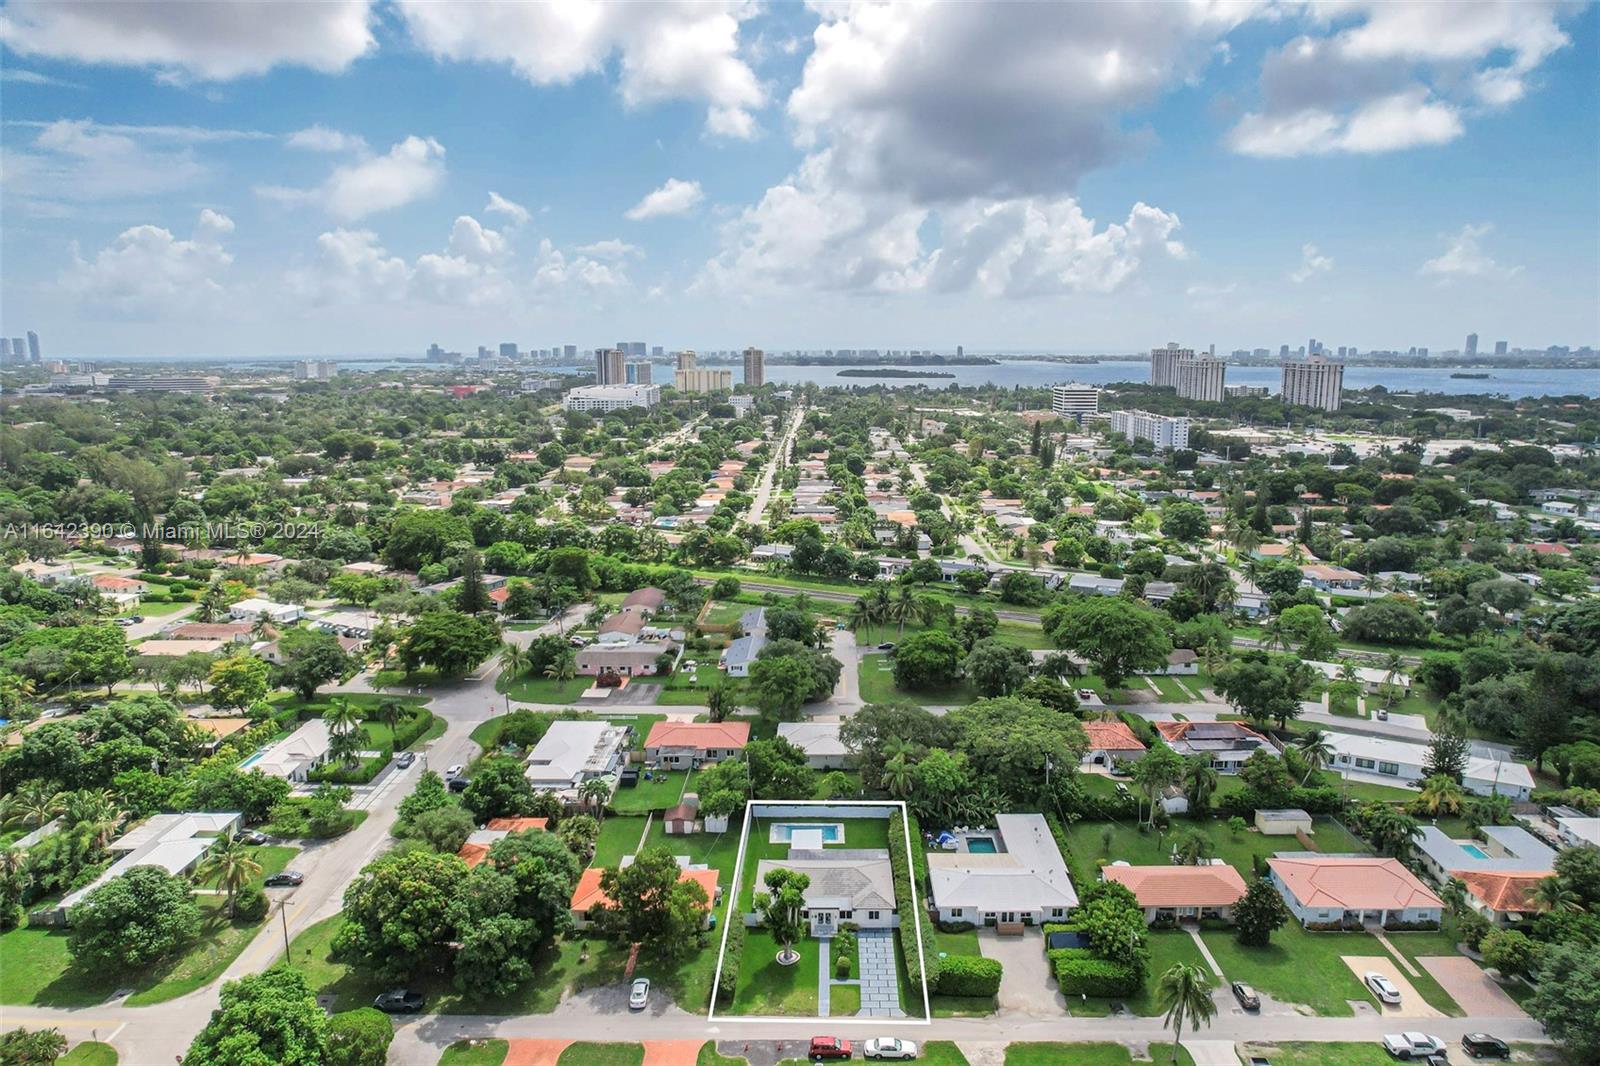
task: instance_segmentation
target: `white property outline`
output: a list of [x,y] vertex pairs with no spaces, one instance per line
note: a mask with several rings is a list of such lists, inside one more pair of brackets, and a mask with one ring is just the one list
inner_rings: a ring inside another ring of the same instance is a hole
[[887,1020],[895,1024],[931,1025],[932,1021],[920,916],[920,903],[916,886],[916,866],[912,856],[909,813],[904,801],[747,800],[732,888],[729,897],[707,1016],[708,1021],[718,1020],[716,1005],[728,937],[734,920],[744,921],[742,915],[735,915],[742,889],[742,873],[750,831],[756,808],[772,806],[792,807],[869,808],[874,810],[897,809],[901,813],[910,888],[924,1011],[923,1018],[839,1017],[743,1016],[729,1013],[720,1017],[726,1021],[813,1025],[820,1020],[845,1025],[882,1027]]

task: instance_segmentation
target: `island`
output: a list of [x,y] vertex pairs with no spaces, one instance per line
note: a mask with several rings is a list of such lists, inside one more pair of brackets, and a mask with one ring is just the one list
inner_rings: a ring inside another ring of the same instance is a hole
[[899,378],[955,378],[953,373],[928,370],[914,370],[894,368],[852,368],[838,371],[837,376],[844,377]]

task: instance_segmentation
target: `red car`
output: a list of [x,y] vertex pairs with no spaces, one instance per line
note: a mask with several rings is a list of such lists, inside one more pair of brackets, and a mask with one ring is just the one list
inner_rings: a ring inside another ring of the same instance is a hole
[[819,1036],[811,1038],[808,1055],[812,1061],[835,1060],[846,1060],[852,1058],[853,1048],[849,1041],[841,1038],[829,1036]]

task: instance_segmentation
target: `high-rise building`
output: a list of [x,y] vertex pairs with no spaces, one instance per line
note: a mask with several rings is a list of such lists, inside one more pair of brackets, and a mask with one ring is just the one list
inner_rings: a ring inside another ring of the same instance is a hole
[[732,388],[731,370],[714,368],[677,369],[674,374],[674,386],[678,391],[688,393],[705,393],[717,391],[728,391]]
[[[1464,354],[1469,357],[1476,355],[1478,346],[1478,335],[1474,332],[1468,334],[1465,341]],[[30,333],[30,339],[33,334]]]
[[314,359],[298,361],[294,366],[293,377],[297,380],[317,381],[334,379],[338,373],[338,363],[333,360]]
[[1311,355],[1320,355],[1323,351],[1323,344],[1314,337],[1309,339],[1309,343],[1305,350]]
[[42,362],[39,340],[37,333],[29,329],[26,334],[28,346],[29,359],[31,363],[38,364]]
[[499,357],[506,359],[516,359],[518,355],[518,345],[514,342],[501,342],[498,347]]
[[428,348],[426,352],[426,357],[429,362],[440,362],[444,361],[446,357],[446,353],[444,349],[436,343],[432,343]]
[[26,349],[25,339],[22,337],[16,337],[12,339],[12,350],[16,359],[21,360],[24,356]]
[[1185,417],[1175,417],[1134,410],[1111,411],[1108,417],[1112,431],[1123,435],[1130,441],[1141,439],[1147,440],[1160,449],[1175,449],[1187,447],[1189,435],[1189,419]]
[[597,349],[595,353],[596,371],[596,385],[619,385],[625,383],[625,376],[623,354],[620,349]]
[[1151,349],[1151,385],[1159,387],[1173,387],[1176,383],[1176,364],[1181,359],[1192,359],[1195,353],[1192,349],[1180,348],[1176,342],[1169,342],[1165,348]]
[[564,359],[570,362],[575,362],[577,358],[577,345],[568,344],[563,346],[562,351],[562,355]]
[[1306,361],[1285,363],[1282,368],[1281,395],[1284,402],[1292,405],[1313,407],[1328,411],[1338,411],[1341,405],[1344,364],[1319,358],[1313,358]]
[[691,370],[695,368],[696,364],[696,354],[694,350],[690,349],[679,350],[675,354],[675,370]]
[[1251,353],[1253,358],[1264,359],[1270,355],[1269,350],[1265,348],[1254,348]]
[[1429,348],[1425,346],[1422,346],[1417,348],[1417,354],[1422,358],[1427,358],[1429,354]]
[[1504,340],[1500,340],[1495,343],[1494,353],[1497,357],[1507,355],[1508,351],[1508,342]]
[[9,338],[0,337],[0,358],[9,358],[11,355],[11,342]]
[[1209,356],[1197,358],[1178,360],[1174,369],[1174,379],[1172,383],[1176,388],[1179,397],[1211,402],[1219,402],[1223,399],[1226,363]]
[[1287,359],[1289,355],[1289,347],[1287,343],[1280,345],[1279,354],[1279,359]]
[[747,347],[743,352],[744,376],[744,384],[753,387],[759,387],[765,384],[765,367],[764,350],[753,347]]
[[625,366],[625,378],[627,384],[648,385],[652,383],[652,364],[648,362],[628,362]]
[[664,348],[660,345],[654,345],[651,349],[651,359],[661,359],[664,355]]
[[1051,411],[1063,417],[1071,417],[1081,423],[1087,418],[1097,415],[1099,410],[1100,389],[1095,386],[1073,382],[1051,386]]

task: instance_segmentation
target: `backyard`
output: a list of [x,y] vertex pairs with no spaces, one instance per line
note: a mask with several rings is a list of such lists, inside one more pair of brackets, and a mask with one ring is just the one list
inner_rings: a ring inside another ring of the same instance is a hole
[[[1068,863],[1076,884],[1092,884],[1099,877],[1099,865],[1118,859],[1136,865],[1165,865],[1171,863],[1171,851],[1177,840],[1192,830],[1200,830],[1211,843],[1212,857],[1224,859],[1249,881],[1255,856],[1265,859],[1279,851],[1302,849],[1294,836],[1266,836],[1251,829],[1236,833],[1219,820],[1191,821],[1178,818],[1167,832],[1143,831],[1132,823],[1080,822],[1067,829]],[[1326,853],[1368,852],[1366,846],[1331,819],[1317,818],[1311,840],[1316,850]]]
[[895,684],[892,660],[886,653],[873,652],[862,656],[859,669],[860,698],[866,703],[879,703],[895,701],[908,701],[922,705],[943,706],[954,706],[967,704],[979,698],[977,691],[964,679],[951,686],[925,690],[902,690]]

